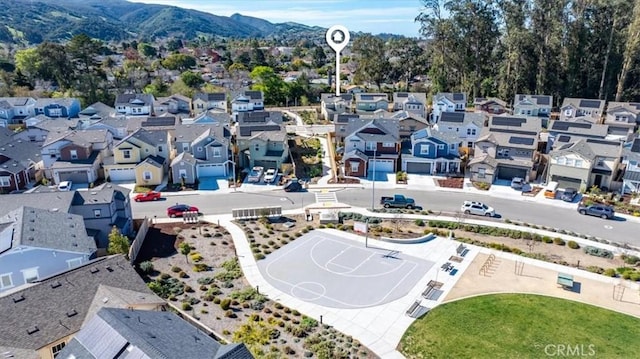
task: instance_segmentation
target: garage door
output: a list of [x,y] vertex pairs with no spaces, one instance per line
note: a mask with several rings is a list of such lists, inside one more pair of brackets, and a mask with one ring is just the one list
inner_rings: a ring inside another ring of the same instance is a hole
[[[383,159],[376,159],[375,162],[375,170],[376,172],[385,173],[392,173],[396,172],[395,169],[394,162],[393,160]],[[369,171],[373,171],[374,167],[374,161],[370,159],[369,166]]]
[[581,187],[581,180],[562,176],[552,175],[551,180],[557,182],[558,184],[558,188],[563,189],[570,188],[574,188],[579,190]]
[[67,172],[60,172],[58,173],[60,181],[71,181],[76,184],[83,183],[87,183],[89,182],[88,177],[88,175],[86,171],[71,171]]
[[113,182],[116,181],[135,181],[135,169],[133,168],[116,168],[109,170],[109,180]]
[[498,167],[497,179],[506,180],[511,180],[515,177],[519,177],[527,179],[526,178],[527,171],[528,170],[519,168],[511,167],[505,167],[502,166]]
[[431,163],[408,162],[407,163],[407,167],[406,165],[407,173],[426,174],[431,174]]
[[197,166],[197,173],[198,177],[221,177],[225,176],[225,164],[202,164]]

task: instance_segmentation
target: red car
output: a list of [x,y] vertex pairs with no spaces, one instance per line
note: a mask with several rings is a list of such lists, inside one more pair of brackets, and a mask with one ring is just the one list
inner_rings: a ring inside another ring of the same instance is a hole
[[161,193],[159,192],[153,191],[149,191],[149,192],[137,194],[134,198],[135,201],[138,202],[151,201],[155,201],[161,198]]
[[196,207],[191,206],[183,204],[177,204],[173,206],[172,206],[167,209],[167,215],[172,218],[179,217],[183,216],[184,212],[194,212],[199,213],[199,209]]

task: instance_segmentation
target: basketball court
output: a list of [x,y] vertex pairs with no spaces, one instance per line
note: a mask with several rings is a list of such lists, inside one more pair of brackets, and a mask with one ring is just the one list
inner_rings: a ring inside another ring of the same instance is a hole
[[387,303],[405,296],[435,263],[426,260],[410,256],[397,251],[373,247],[365,247],[364,243],[320,231],[312,231],[271,254],[265,259],[258,262],[258,268],[269,283],[278,289],[301,300],[328,307],[349,309],[370,307]]

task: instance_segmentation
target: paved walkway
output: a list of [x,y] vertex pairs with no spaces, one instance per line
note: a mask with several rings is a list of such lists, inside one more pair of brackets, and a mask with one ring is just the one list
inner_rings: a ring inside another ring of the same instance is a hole
[[[326,307],[303,301],[273,287],[262,275],[243,231],[233,223],[231,215],[203,216],[204,220],[224,226],[232,235],[241,266],[248,283],[270,298],[327,324],[356,339],[383,358],[404,358],[396,348],[405,332],[414,319],[406,315],[406,311],[414,302],[419,301],[421,306],[432,308],[444,302],[481,294],[500,292],[523,292],[555,296],[584,302],[640,317],[640,285],[576,269],[465,244],[469,251],[460,263],[450,261],[460,243],[456,241],[438,237],[430,242],[417,244],[400,244],[369,240],[369,244],[431,261],[436,264],[421,278],[418,285],[402,298],[383,305],[362,309],[342,309]],[[570,273],[581,285],[580,293],[567,292],[555,286],[557,272]],[[421,295],[431,280],[443,283],[442,294],[435,300],[424,299]],[[490,253],[498,257],[498,266],[487,276],[480,275],[479,270]],[[613,285],[624,282],[626,289],[621,301],[612,300]],[[331,229],[317,230],[326,231],[364,243],[364,237]],[[395,218],[396,214],[372,213],[362,208],[350,208],[349,211],[382,217]],[[403,215],[407,218],[457,220],[452,217],[436,216]],[[451,262],[457,270],[454,275],[441,269],[445,262]],[[496,222],[490,224],[502,228],[524,229],[515,225]],[[522,275],[516,275],[514,270],[516,261],[524,263]],[[553,235],[585,243],[583,239],[553,233]],[[481,220],[467,219],[464,223],[475,224],[487,223]],[[545,235],[545,231],[528,228],[528,230]],[[300,210],[291,210],[282,214],[297,214]],[[167,218],[158,221],[167,222],[176,220]],[[599,247],[610,248],[606,245],[598,243]]]

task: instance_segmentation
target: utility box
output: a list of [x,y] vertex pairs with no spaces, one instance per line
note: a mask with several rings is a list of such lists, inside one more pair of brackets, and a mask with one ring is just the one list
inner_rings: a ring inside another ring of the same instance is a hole
[[322,211],[319,216],[319,220],[320,224],[330,224],[328,223],[338,224],[339,222],[339,213],[335,211]]

